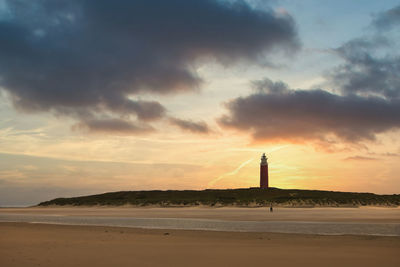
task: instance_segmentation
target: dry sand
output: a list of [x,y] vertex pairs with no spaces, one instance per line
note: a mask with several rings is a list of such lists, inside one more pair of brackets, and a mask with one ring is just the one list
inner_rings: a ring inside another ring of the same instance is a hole
[[327,236],[288,234],[252,233],[191,231],[175,230],[152,230],[129,228],[54,225],[19,223],[0,223],[0,266],[59,266],[195,266],[322,266],[363,266],[400,266],[400,237],[346,236]]

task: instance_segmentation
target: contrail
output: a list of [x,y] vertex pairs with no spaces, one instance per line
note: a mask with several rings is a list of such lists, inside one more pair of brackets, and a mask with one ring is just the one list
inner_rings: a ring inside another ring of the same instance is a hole
[[236,174],[244,167],[252,161],[255,159],[253,158],[250,159],[244,162],[234,170],[230,172],[224,174],[215,179],[208,183],[208,186],[212,186],[217,182],[227,176],[231,176]]

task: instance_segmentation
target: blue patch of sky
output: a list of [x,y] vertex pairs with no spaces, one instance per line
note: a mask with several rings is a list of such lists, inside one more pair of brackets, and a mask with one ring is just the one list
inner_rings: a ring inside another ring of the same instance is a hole
[[390,0],[380,1],[373,0],[369,1],[363,0],[337,0],[333,1],[329,0],[303,0],[299,1],[287,0],[272,1],[274,8],[282,7],[286,9],[295,19],[298,25],[298,29],[304,46],[311,48],[335,48],[348,41],[354,38],[365,34],[372,20],[374,14],[380,13],[392,8],[400,3],[398,0],[394,1]]

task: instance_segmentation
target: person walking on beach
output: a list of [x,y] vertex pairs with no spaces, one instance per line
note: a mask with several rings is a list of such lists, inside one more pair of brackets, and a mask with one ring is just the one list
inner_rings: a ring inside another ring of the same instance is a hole
[[271,202],[270,207],[270,212],[273,212],[273,207]]

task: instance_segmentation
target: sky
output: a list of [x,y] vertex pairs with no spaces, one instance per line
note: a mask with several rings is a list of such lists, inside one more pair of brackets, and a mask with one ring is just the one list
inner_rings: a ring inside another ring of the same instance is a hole
[[269,159],[270,187],[312,189],[393,194],[400,192],[400,53],[400,1],[256,0],[138,0],[134,1],[80,0],[0,0],[0,206],[17,206],[32,205],[57,197],[68,197],[114,191],[225,188],[245,188],[259,186],[259,167],[261,154],[265,152]]

